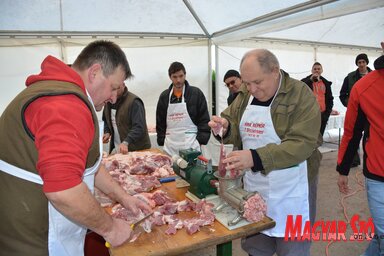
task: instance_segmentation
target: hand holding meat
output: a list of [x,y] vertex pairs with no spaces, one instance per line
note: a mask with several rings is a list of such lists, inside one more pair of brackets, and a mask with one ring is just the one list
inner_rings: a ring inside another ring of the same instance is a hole
[[152,210],[152,208],[145,202],[135,197],[131,196],[127,194],[127,196],[121,203],[124,207],[125,208],[133,213],[134,216],[138,215],[140,210],[145,214],[149,214]]
[[110,232],[103,236],[106,241],[113,247],[119,246],[123,244],[125,241],[129,240],[132,235],[133,231],[130,224],[126,221],[121,219],[116,218],[112,218],[112,227]]
[[227,169],[229,172],[229,170],[237,172],[245,170],[245,169],[252,168],[254,165],[251,151],[249,150],[239,150],[237,151],[233,151],[229,154],[227,156],[223,162],[225,164],[227,164]]
[[228,128],[228,121],[224,118],[223,118],[213,115],[211,119],[212,120],[208,122],[208,125],[211,127],[214,134],[214,135],[222,137],[225,136],[226,133]]

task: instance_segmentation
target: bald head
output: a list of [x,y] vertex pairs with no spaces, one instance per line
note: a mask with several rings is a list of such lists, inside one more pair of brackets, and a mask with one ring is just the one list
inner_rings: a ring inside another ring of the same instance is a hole
[[255,50],[248,51],[243,57],[240,64],[240,68],[242,67],[243,63],[247,62],[247,64],[250,64],[250,62],[258,62],[258,64],[262,70],[266,73],[270,73],[274,71],[279,70],[280,68],[278,60],[274,54],[268,50],[264,49],[253,49]]
[[257,99],[262,102],[267,101],[274,96],[279,86],[280,80],[280,72],[279,63],[275,55],[269,51],[264,49],[257,49],[248,52],[245,54],[241,61],[240,67],[241,75],[243,82],[247,87],[248,91]]

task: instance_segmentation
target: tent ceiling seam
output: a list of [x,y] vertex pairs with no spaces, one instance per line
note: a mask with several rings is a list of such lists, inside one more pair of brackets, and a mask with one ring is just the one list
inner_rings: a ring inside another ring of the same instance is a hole
[[199,25],[200,27],[204,32],[207,38],[210,38],[211,36],[206,28],[195,11],[191,5],[188,0],[183,0],[184,3],[196,21]]
[[54,38],[61,37],[73,38],[80,37],[92,37],[90,38],[107,37],[122,38],[126,37],[141,38],[161,38],[159,39],[167,38],[190,39],[208,39],[205,35],[201,34],[193,34],[167,33],[161,33],[139,32],[114,32],[100,31],[94,32],[68,31],[64,32],[54,31],[18,31],[0,31],[0,37],[7,37],[11,38],[24,37],[50,37]]
[[315,47],[341,48],[347,49],[370,50],[380,52],[382,51],[382,49],[378,47],[372,47],[353,45],[344,44],[332,43],[326,43],[314,41],[308,41],[288,39],[282,39],[263,37],[251,37],[248,39],[244,39],[240,41],[247,42],[247,41],[258,42],[262,42],[277,43],[288,44],[305,45]]
[[235,31],[241,30],[252,26],[258,24],[266,22],[275,19],[283,17],[290,15],[310,9],[327,4],[338,1],[339,0],[321,0],[317,1],[311,1],[303,3],[290,7],[280,10],[269,13],[248,21],[244,22],[238,24],[219,31],[213,33],[212,36],[213,38],[225,35]]

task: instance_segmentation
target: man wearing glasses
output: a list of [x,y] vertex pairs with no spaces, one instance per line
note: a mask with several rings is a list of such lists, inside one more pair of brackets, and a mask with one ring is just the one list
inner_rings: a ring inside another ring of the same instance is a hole
[[227,99],[228,106],[233,102],[238,94],[240,88],[242,83],[242,80],[240,75],[238,71],[234,70],[228,70],[224,76],[224,78],[223,80],[226,86],[229,90],[229,95]]

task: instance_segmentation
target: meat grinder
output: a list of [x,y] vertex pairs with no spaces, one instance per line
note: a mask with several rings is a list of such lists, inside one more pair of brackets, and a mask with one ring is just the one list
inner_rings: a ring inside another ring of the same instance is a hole
[[237,211],[237,215],[233,219],[228,221],[228,226],[236,225],[243,218],[244,210],[244,205],[247,200],[257,192],[248,192],[242,189],[242,178],[244,174],[242,174],[234,178],[230,177],[221,177],[218,172],[215,172],[214,175],[218,180],[218,184],[216,184],[218,190],[218,194],[221,200],[221,203],[213,209],[216,212],[220,211],[224,208],[229,206],[233,208]]
[[212,181],[217,179],[213,176],[212,165],[212,161],[205,158],[201,155],[201,152],[193,149],[188,149],[179,151],[179,156],[176,155],[172,157],[173,161],[174,161],[173,168],[175,172],[184,179],[190,184],[189,188],[189,192],[201,199],[206,197],[208,195],[217,193],[217,189],[216,186],[212,186]]

